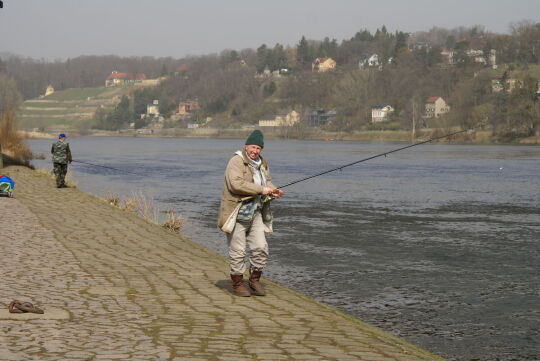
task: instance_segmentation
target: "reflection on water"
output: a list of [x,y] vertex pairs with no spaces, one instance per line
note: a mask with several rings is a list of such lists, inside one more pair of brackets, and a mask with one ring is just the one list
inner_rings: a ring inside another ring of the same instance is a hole
[[[540,201],[540,147],[423,145],[354,166],[286,188],[285,198],[273,202],[276,233],[269,238],[271,261],[265,274],[283,284],[402,337],[450,360],[540,360],[540,354]],[[75,159],[148,175],[141,177],[76,163],[71,167],[80,189],[100,195],[109,191],[122,196],[141,190],[152,196],[163,209],[171,208],[188,218],[185,232],[191,239],[225,256],[225,238],[215,228],[224,167],[230,157],[242,144],[241,140],[82,137],[70,140]],[[395,144],[369,144],[356,142],[268,141],[263,153],[269,160],[275,184],[284,184],[325,170],[399,147]],[[47,153],[52,141],[34,140],[29,143],[34,152]],[[35,162],[38,167],[51,168],[48,160]]]

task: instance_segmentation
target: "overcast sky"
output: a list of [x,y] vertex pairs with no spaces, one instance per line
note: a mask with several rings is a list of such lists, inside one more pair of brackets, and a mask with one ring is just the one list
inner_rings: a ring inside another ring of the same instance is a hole
[[4,0],[4,8],[0,10],[0,51],[49,60],[64,59],[81,55],[164,56],[180,57],[220,52],[224,49],[256,48],[264,43],[271,47],[277,44],[296,45],[303,34],[309,39],[321,40],[326,36],[340,40],[351,38],[357,31],[365,28],[373,32],[384,24],[390,32],[397,30],[411,32],[427,30],[434,26],[449,28],[461,26],[483,25],[491,32],[508,33],[510,23],[526,20],[540,22],[540,0],[375,0],[266,0],[86,0]]

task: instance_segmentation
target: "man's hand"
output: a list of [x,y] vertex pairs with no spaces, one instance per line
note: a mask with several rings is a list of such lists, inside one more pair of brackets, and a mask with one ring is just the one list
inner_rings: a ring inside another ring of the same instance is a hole
[[275,189],[268,187],[263,187],[262,195],[271,195],[275,198],[278,198],[282,196],[284,192],[283,191],[279,189]]
[[282,196],[284,192],[282,190],[278,189],[274,189],[271,193],[274,198],[280,198]]

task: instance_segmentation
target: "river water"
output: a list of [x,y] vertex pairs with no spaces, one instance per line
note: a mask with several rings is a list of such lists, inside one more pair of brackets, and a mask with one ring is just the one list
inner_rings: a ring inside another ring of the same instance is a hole
[[[268,237],[271,258],[265,276],[451,360],[540,360],[540,147],[531,146],[426,144],[353,166],[285,188],[285,197],[273,202],[275,233]],[[102,196],[109,192],[128,198],[138,191],[153,199],[162,210],[173,209],[187,219],[183,233],[196,242],[222,255],[226,255],[225,238],[215,227],[224,169],[227,161],[243,144],[242,140],[151,138],[80,137],[69,139],[74,159],[147,175],[139,176],[73,162],[70,168],[79,189]],[[267,140],[263,154],[269,161],[274,184],[281,185],[331,168],[400,147],[404,144],[327,141],[293,141]],[[50,169],[50,140],[31,140],[29,144],[33,152],[47,154],[47,160],[34,160],[35,167]]]

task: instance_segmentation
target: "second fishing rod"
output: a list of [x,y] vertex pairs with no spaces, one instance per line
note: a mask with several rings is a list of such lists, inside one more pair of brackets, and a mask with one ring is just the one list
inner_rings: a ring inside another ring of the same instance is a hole
[[78,160],[74,160],[71,162],[79,163],[95,167],[97,167],[112,170],[123,173],[136,175],[141,176],[146,176],[146,175],[125,170],[112,167],[108,166],[101,165],[83,161]]

